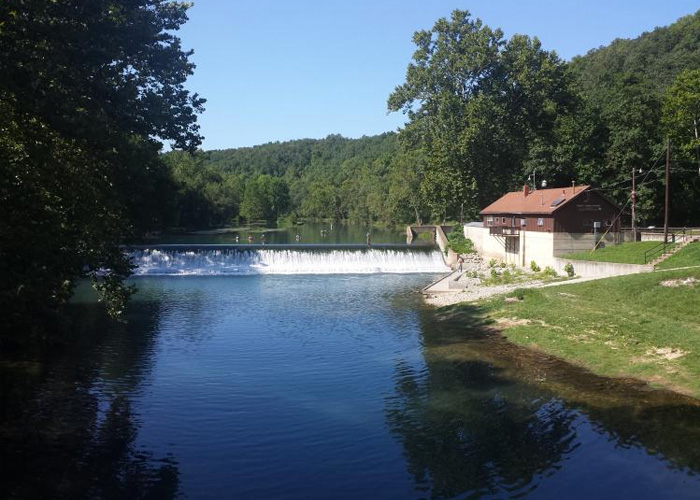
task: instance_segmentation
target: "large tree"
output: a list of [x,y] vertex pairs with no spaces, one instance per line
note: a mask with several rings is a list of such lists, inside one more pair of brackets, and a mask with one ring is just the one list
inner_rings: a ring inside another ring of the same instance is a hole
[[671,213],[673,223],[677,225],[697,225],[700,221],[698,210],[700,203],[700,69],[688,69],[678,74],[677,78],[667,91],[663,104],[662,127],[670,139],[673,148],[674,170],[672,177],[673,200]]
[[426,159],[422,186],[424,199],[430,203],[434,215],[442,218],[474,215],[478,209],[522,180],[524,171],[536,160],[538,148],[553,148],[553,132],[559,115],[564,114],[572,100],[563,63],[554,53],[543,50],[538,39],[520,35],[504,40],[502,31],[489,28],[478,19],[472,19],[468,11],[455,10],[450,19],[440,18],[431,30],[416,32],[413,39],[417,49],[407,70],[406,82],[395,89],[388,99],[389,111],[402,111],[408,115],[410,121],[400,135],[404,147],[422,152]]
[[195,119],[204,101],[184,88],[184,82],[194,67],[174,32],[187,20],[185,3],[159,0],[5,0],[0,5],[0,209],[3,215],[0,219],[0,301],[10,321],[51,310],[69,297],[77,277],[90,276],[112,312],[118,312],[129,293],[122,280],[130,273],[131,266],[118,245],[162,221],[158,208],[168,179],[159,156],[161,139],[171,142],[174,148],[193,150],[202,142]]

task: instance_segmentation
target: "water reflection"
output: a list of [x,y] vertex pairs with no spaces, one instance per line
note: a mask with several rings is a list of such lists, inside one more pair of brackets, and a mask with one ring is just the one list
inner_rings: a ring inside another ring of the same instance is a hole
[[530,401],[526,396],[517,401],[509,400],[499,390],[500,384],[491,366],[484,363],[462,363],[434,360],[428,363],[429,374],[425,377],[405,366],[397,365],[397,396],[387,403],[387,417],[391,430],[399,435],[406,452],[408,468],[419,488],[430,491],[430,498],[451,498],[463,492],[469,492],[479,495],[518,491],[528,486],[534,476],[554,467],[571,448],[574,435],[572,428],[573,415],[565,411],[558,400]]
[[72,311],[76,329],[66,334],[73,338],[68,347],[54,349],[49,360],[15,363],[4,361],[0,366],[0,398],[3,402],[0,418],[0,468],[2,475],[0,498],[174,498],[179,494],[179,466],[173,456],[155,457],[153,453],[137,446],[136,440],[139,430],[139,418],[134,408],[134,400],[151,368],[154,338],[153,332],[159,317],[157,308],[151,303],[140,302],[132,306],[129,325],[111,323],[105,317],[102,308],[94,304],[75,304]]
[[[421,315],[424,367],[400,361],[395,364],[395,394],[386,400],[385,409],[389,428],[403,446],[409,473],[413,476],[417,489],[430,498],[522,497],[536,490],[535,498],[560,497],[563,491],[568,499],[594,496],[655,498],[668,494],[677,498],[694,498],[699,482],[680,479],[700,472],[700,405],[694,400],[665,391],[656,391],[636,382],[600,378],[554,359],[515,346],[489,330],[476,309],[468,305],[437,312],[426,309]],[[590,482],[586,477],[597,469],[605,470],[610,465],[620,466],[616,472]],[[572,465],[582,459],[586,465]]]
[[[368,228],[362,225],[326,222],[307,222],[293,227],[267,228],[258,227],[240,228],[232,228],[227,230],[213,231],[204,231],[197,233],[162,235],[152,243],[209,243],[232,244],[236,243],[245,244],[249,242],[257,244],[262,243],[262,234],[266,235],[263,241],[267,244],[293,244],[297,243],[306,244],[316,243],[331,244],[345,244],[349,243],[366,244],[366,235],[369,229],[372,244],[387,243],[406,244],[406,234],[404,228],[388,228],[376,227]],[[432,241],[424,239],[415,239],[414,244],[418,246],[423,245],[431,245]]]

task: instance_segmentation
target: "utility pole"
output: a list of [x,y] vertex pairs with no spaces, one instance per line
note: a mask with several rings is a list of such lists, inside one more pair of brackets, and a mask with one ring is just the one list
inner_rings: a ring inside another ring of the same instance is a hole
[[666,161],[666,173],[665,196],[665,201],[664,224],[664,243],[667,244],[668,242],[668,223],[669,201],[669,190],[670,168],[670,138],[667,138]]
[[636,213],[635,215],[636,203],[636,185],[635,180],[636,178],[635,173],[635,169],[633,166],[632,171],[632,181],[631,204],[631,223],[633,235],[633,241],[636,242],[637,240]]

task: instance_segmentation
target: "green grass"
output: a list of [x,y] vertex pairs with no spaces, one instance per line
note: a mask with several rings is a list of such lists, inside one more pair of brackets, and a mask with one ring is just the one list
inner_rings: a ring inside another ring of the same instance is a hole
[[[601,376],[632,377],[700,398],[700,322],[698,311],[700,300],[700,268],[693,269],[640,274],[539,289],[520,289],[509,295],[523,298],[515,302],[506,302],[504,296],[482,303],[479,307],[485,319],[496,322],[511,342],[540,350],[586,368]],[[694,283],[674,287],[662,286],[661,282],[688,278],[699,280]]]
[[700,266],[700,242],[694,242],[696,243],[691,243],[664,261],[657,265],[657,269],[666,269],[682,267]]
[[645,264],[644,257],[645,252],[657,246],[661,242],[655,241],[647,241],[643,242],[630,242],[617,245],[612,245],[597,249],[592,252],[580,252],[563,255],[562,258],[591,261],[608,262],[635,264]]

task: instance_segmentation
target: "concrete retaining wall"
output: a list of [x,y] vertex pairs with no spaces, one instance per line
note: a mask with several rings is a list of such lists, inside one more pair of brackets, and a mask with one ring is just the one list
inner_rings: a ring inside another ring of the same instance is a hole
[[[560,258],[560,256],[569,253],[590,251],[594,247],[596,235],[592,234],[549,233],[545,232],[524,231],[520,233],[520,244],[518,253],[507,253],[503,238],[490,236],[488,228],[473,226],[464,226],[464,237],[471,239],[477,252],[487,260],[492,258],[529,269],[531,261],[535,261],[538,266],[543,269],[547,266],[554,268],[559,274],[566,274],[564,267],[569,263],[573,264],[576,275],[584,277],[625,275],[652,271],[653,267],[649,265],[639,265],[583,261]],[[614,244],[617,234],[609,233],[603,237],[603,244],[608,245]]]
[[592,250],[596,243],[596,239],[602,238],[601,246],[610,245],[614,245],[617,237],[616,233],[609,232],[603,236],[603,234],[595,235],[591,233],[554,233],[554,244],[553,255],[556,257],[569,253],[584,252]]
[[602,262],[586,261],[558,258],[554,258],[554,262],[552,266],[560,275],[566,275],[564,268],[569,262],[573,265],[575,274],[582,277],[609,276],[614,276],[634,274],[653,271],[653,266],[649,265],[642,265]]

